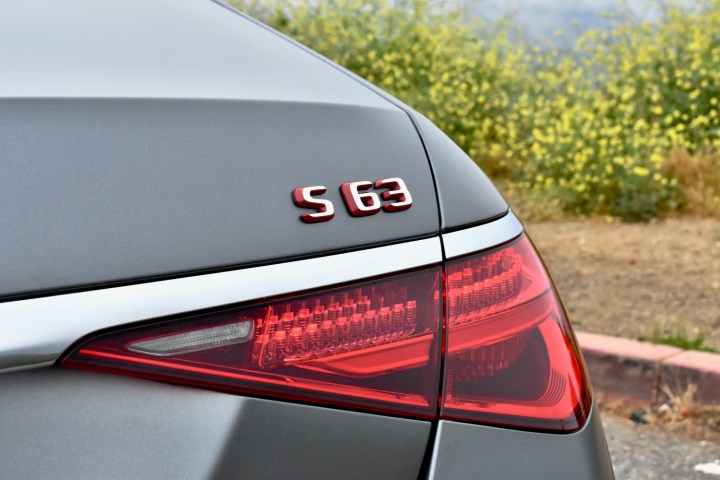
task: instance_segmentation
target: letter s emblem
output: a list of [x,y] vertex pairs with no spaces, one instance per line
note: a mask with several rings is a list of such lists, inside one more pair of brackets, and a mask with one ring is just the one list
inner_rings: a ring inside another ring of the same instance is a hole
[[313,195],[325,193],[327,190],[325,186],[306,186],[299,187],[294,190],[292,195],[294,203],[299,207],[304,208],[309,208],[317,210],[317,213],[313,213],[303,214],[299,216],[302,221],[308,223],[316,223],[331,220],[334,216],[334,208],[332,202],[328,200],[319,198],[314,198]]

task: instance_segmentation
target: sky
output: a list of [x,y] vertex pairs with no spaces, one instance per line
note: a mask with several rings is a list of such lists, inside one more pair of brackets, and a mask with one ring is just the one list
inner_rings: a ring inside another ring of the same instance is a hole
[[556,30],[561,29],[567,33],[575,32],[571,22],[576,19],[582,31],[589,27],[602,27],[607,24],[605,20],[597,16],[597,12],[616,12],[624,6],[628,8],[641,19],[648,19],[654,16],[652,5],[659,2],[645,0],[492,0],[457,0],[468,18],[479,17],[489,20],[496,19],[506,12],[514,12],[516,20],[525,30],[530,37],[540,37],[545,38],[552,37]]

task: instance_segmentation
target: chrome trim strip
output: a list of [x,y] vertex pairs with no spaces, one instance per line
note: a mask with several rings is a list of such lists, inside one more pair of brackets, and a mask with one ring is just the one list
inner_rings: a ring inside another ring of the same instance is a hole
[[523,226],[513,213],[510,211],[503,217],[493,222],[470,228],[442,235],[442,239],[445,253],[445,258],[450,259],[470,253],[491,248],[508,241],[518,236],[523,230]]
[[65,349],[82,336],[97,330],[142,320],[306,290],[385,274],[442,262],[442,252],[439,237],[347,253],[232,271],[113,288],[0,303],[0,372],[51,365]]

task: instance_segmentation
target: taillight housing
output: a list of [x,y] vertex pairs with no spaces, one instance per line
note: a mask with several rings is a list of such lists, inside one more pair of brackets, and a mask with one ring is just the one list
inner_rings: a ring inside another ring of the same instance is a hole
[[440,340],[440,267],[274,301],[190,316],[111,332],[90,338],[73,349],[61,365],[113,372],[255,395],[348,407],[426,418],[434,417],[437,407]]
[[545,269],[529,240],[523,235],[503,246],[447,261],[442,265],[337,287],[120,328],[85,338],[60,360],[63,366],[99,370],[252,395],[429,419],[436,418],[546,431],[571,432],[580,429],[588,417],[591,398],[585,370],[573,333]]
[[529,240],[523,235],[513,242],[497,249],[448,262],[445,267],[446,335],[443,392],[441,418],[535,429],[572,432],[582,427],[590,409],[590,394],[583,363],[569,324],[544,267]]

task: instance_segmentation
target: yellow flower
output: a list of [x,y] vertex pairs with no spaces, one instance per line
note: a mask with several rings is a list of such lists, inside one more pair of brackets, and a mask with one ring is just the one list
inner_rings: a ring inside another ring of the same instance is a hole
[[632,170],[634,174],[644,177],[648,176],[650,172],[647,168],[639,166],[635,166]]

